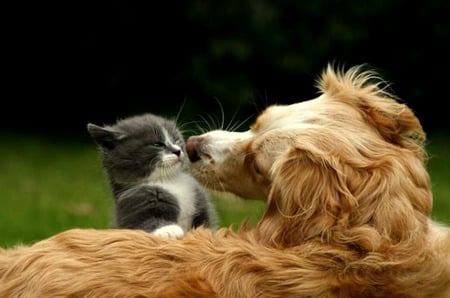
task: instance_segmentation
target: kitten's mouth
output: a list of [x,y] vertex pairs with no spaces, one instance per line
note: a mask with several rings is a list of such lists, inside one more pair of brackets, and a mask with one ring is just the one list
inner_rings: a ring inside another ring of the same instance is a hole
[[172,158],[167,158],[161,161],[157,167],[162,169],[169,170],[173,170],[177,168],[181,167],[181,166],[183,162],[183,158],[181,157],[174,157]]
[[172,167],[178,166],[181,165],[182,161],[182,159],[178,159],[180,158],[172,160],[169,162],[169,166]]

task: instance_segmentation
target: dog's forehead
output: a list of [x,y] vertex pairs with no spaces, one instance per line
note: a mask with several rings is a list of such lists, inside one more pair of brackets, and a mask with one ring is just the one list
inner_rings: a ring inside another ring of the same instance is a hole
[[273,158],[278,156],[284,153],[287,149],[292,147],[295,143],[296,135],[295,130],[289,131],[281,129],[276,129],[265,132],[267,133],[257,135],[251,139],[247,146],[248,153],[253,152],[251,153],[259,154],[265,158]]
[[253,136],[253,132],[251,131],[237,132],[233,132],[221,130],[214,130],[206,133],[202,136],[206,136],[210,139],[220,140],[220,143],[225,144],[231,142],[235,143],[237,142],[244,141],[249,139]]
[[255,122],[251,127],[251,130],[255,133],[262,133],[269,130],[278,128],[298,126],[309,122],[320,114],[317,112],[323,109],[323,96],[310,100],[288,105],[272,105],[266,108],[258,117]]

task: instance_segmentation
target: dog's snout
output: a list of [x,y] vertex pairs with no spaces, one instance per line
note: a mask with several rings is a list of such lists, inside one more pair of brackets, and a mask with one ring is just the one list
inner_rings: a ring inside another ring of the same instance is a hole
[[199,148],[200,138],[196,136],[193,136],[189,137],[186,143],[186,150],[190,161],[193,162],[200,160]]

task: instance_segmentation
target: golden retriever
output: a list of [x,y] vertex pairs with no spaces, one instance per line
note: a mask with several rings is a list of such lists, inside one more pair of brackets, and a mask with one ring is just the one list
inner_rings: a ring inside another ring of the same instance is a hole
[[187,139],[187,150],[192,163],[192,172],[205,186],[234,193],[242,197],[265,200],[268,205],[256,228],[224,229],[215,232],[202,228],[195,229],[180,240],[166,239],[137,230],[69,230],[30,246],[21,246],[0,252],[0,297],[309,297],[450,297],[450,229],[431,220],[432,196],[429,176],[426,169],[425,135],[419,121],[405,104],[401,104],[382,87],[382,82],[375,73],[356,67],[344,71],[328,66],[318,82],[320,97],[291,105],[273,105],[265,110],[247,132],[213,131]]

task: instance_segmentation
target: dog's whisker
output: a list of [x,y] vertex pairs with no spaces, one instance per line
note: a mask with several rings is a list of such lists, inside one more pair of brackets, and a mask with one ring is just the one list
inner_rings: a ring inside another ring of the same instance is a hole
[[204,122],[193,120],[192,121],[188,121],[183,123],[179,126],[179,130],[184,134],[182,135],[194,135],[200,133],[205,133],[207,130],[199,125]]
[[238,110],[239,109],[235,109],[235,111],[232,116],[229,122],[225,128],[226,131],[235,131],[232,128],[233,125],[232,125],[235,118],[237,114]]
[[181,104],[181,105],[174,120],[174,121],[177,125],[178,126],[179,126],[178,122],[186,101],[186,98],[184,98],[182,103]]
[[212,130],[216,130],[219,129],[220,123],[217,121],[219,121],[216,115],[207,114],[207,115],[210,120],[212,124]]
[[218,129],[223,130],[224,128],[225,118],[225,114],[224,109],[222,104],[218,98],[215,98],[215,99],[219,106],[220,110],[221,120],[219,120],[218,124],[220,124],[220,126],[218,126]]
[[195,123],[197,124],[195,125],[198,132],[198,134],[203,134],[207,132],[208,130],[202,126],[201,127],[199,123]]
[[213,126],[210,123],[203,115],[199,115],[199,116],[203,121],[207,127],[209,131],[210,131],[214,130]]
[[233,132],[234,131],[235,131],[241,127],[250,119],[255,115],[251,115],[249,116],[243,120],[239,122],[236,122],[229,130]]
[[194,120],[190,120],[192,121],[188,121],[177,124],[177,126],[179,129],[183,129],[184,127],[192,125],[198,123],[198,121]]

